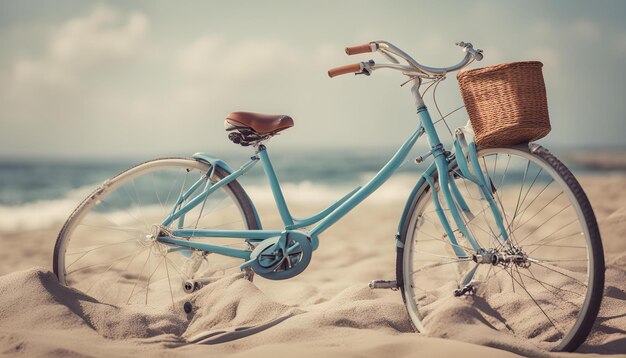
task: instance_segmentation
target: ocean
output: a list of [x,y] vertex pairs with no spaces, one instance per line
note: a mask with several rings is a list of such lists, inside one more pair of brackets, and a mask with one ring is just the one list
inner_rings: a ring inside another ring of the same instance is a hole
[[[48,160],[0,159],[0,233],[19,229],[39,229],[62,223],[82,199],[105,180],[142,160]],[[287,202],[297,201],[303,203],[309,200],[331,202],[338,199],[355,187],[366,183],[387,161],[393,154],[394,150],[366,151],[344,151],[313,153],[272,153],[272,162],[284,189]],[[408,196],[414,184],[428,164],[413,164],[416,152],[410,155],[392,179],[381,188],[377,199],[400,200]],[[261,165],[257,165],[239,180],[254,200],[271,200],[271,195]],[[569,154],[564,161],[576,175],[595,175],[610,172],[626,172],[625,167],[599,167],[575,160]],[[235,169],[247,160],[246,156],[231,156],[223,158]]]

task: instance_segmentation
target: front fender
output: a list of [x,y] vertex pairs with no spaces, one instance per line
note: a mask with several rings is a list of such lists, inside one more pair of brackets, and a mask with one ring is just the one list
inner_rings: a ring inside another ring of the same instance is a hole
[[427,176],[433,176],[436,172],[436,167],[434,161],[426,170],[419,179],[408,197],[399,222],[397,232],[395,236],[396,256],[396,281],[397,285],[404,293],[402,266],[406,233],[408,226],[409,216],[413,210],[424,188],[428,184],[426,180]]
[[405,224],[408,219],[409,214],[412,210],[412,208],[416,202],[418,196],[420,192],[420,188],[427,184],[425,176],[432,176],[436,171],[436,167],[433,162],[426,170],[420,178],[409,195],[404,207],[398,226],[396,237],[398,247],[402,248],[404,243],[399,240],[403,236],[405,228]]
[[[192,155],[192,158],[198,161],[202,162],[211,166],[212,167],[219,167],[224,170],[229,174],[232,174],[234,171],[229,165],[219,158],[208,154],[202,153],[196,153]],[[249,201],[257,223],[257,229],[262,231],[262,226],[261,221],[256,208],[253,202],[249,199]],[[245,195],[249,198],[247,193]]]

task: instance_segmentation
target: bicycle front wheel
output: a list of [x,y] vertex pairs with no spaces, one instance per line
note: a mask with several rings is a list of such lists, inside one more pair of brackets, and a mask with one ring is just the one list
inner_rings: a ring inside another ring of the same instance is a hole
[[[115,305],[139,304],[160,307],[172,306],[184,294],[183,285],[186,280],[202,278],[210,281],[238,271],[242,260],[190,249],[184,249],[161,243],[153,239],[154,227],[160,225],[177,204],[182,196],[194,186],[195,190],[180,206],[192,199],[205,188],[209,181],[214,182],[228,175],[221,167],[216,167],[212,177],[208,177],[212,167],[196,160],[179,158],[169,158],[150,161],[131,168],[109,180],[85,199],[70,216],[60,232],[55,246],[53,267],[60,283],[80,290],[103,302]],[[250,200],[237,181],[232,181],[210,195],[200,204],[170,225],[170,229],[226,229],[239,230],[260,228]],[[238,239],[192,239],[249,250],[248,243]]]
[[[420,188],[399,238],[405,247],[398,250],[397,273],[404,300],[411,320],[418,331],[439,335],[446,335],[445,323],[451,313],[481,321],[496,331],[513,335],[547,350],[574,351],[586,338],[595,320],[600,306],[604,282],[604,261],[602,247],[594,213],[584,192],[570,171],[556,158],[540,146],[532,146],[533,150],[510,148],[489,148],[478,151],[479,162],[503,219],[509,240],[503,240],[487,201],[476,185],[461,176],[453,165],[451,176],[469,209],[462,216],[468,230],[482,250],[476,250],[453,224],[457,244],[453,245],[438,219],[433,202],[433,189],[443,206],[444,201],[437,184],[432,188],[427,184]],[[450,223],[455,223],[444,205],[443,210]],[[459,247],[466,255],[458,255]]]

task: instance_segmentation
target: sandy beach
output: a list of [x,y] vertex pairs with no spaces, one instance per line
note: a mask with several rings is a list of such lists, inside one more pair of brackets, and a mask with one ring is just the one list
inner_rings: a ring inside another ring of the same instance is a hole
[[[165,308],[161,311],[132,306],[116,307],[101,303],[89,296],[60,285],[52,272],[52,250],[61,222],[49,228],[19,233],[1,232],[0,240],[5,248],[0,254],[0,351],[7,355],[34,356],[157,356],[308,357],[397,357],[462,355],[469,357],[492,356],[568,356],[577,354],[549,353],[526,341],[496,334],[480,320],[452,308],[429,336],[413,333],[400,293],[388,290],[370,290],[367,285],[371,279],[395,279],[395,251],[394,236],[404,203],[399,197],[387,195],[385,201],[372,197],[323,235],[320,247],[306,271],[293,279],[275,282],[256,277],[253,284],[234,274],[207,286],[186,298],[195,307],[189,315],[182,310],[184,301],[176,301],[177,309]],[[591,336],[576,352],[603,355],[626,354],[626,192],[626,176],[605,175],[579,178],[594,208],[602,235],[606,258],[606,280],[603,305]],[[264,205],[259,210],[267,228],[280,221],[276,212]],[[315,208],[306,210],[296,203],[292,212],[306,214]],[[199,339],[202,344],[188,344]]]

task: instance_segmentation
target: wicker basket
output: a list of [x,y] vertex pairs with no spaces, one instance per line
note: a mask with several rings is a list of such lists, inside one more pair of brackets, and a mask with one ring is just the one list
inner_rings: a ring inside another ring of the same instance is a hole
[[475,140],[478,145],[485,147],[510,146],[539,139],[547,135],[551,128],[549,120],[545,87],[541,69],[543,65],[540,61],[503,64],[460,72],[457,76],[466,108],[475,134]]

